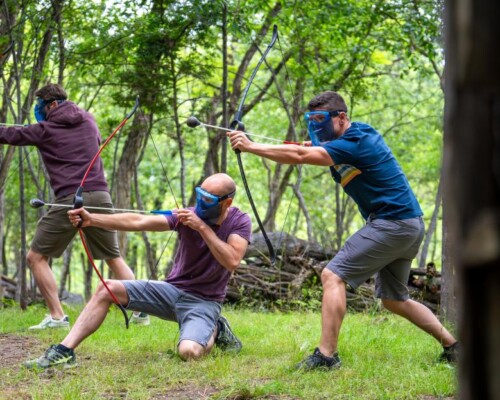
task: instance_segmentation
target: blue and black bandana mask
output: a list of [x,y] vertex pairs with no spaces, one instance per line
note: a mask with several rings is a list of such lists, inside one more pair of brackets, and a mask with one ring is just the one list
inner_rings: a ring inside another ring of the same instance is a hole
[[41,98],[37,96],[34,111],[34,115],[38,123],[46,120],[46,112],[45,108],[48,103],[49,105],[49,102],[45,101]]
[[312,111],[305,113],[305,120],[308,127],[308,132],[313,146],[319,146],[325,143],[337,139],[336,138],[332,117],[338,116],[342,111],[322,111]]
[[225,199],[234,197],[235,191],[232,192],[223,196],[218,196],[206,191],[200,187],[196,187],[196,205],[195,212],[203,221],[209,225],[215,225],[218,220],[221,216],[222,208],[220,203]]
[[[44,101],[41,97],[37,97],[34,109],[34,113],[35,119],[39,122],[46,121],[47,117],[46,106],[56,100],[50,100]],[[66,100],[62,99],[57,101],[59,104]]]

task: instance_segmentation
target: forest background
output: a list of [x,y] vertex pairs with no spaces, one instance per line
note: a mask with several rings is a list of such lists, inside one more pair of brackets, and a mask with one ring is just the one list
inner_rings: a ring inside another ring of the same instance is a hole
[[[107,138],[132,107],[138,95],[141,106],[129,123],[102,153],[115,207],[146,209],[185,207],[194,203],[193,188],[211,173],[225,171],[234,177],[240,189],[234,204],[251,214],[233,152],[228,148],[224,131],[189,127],[184,123],[191,114],[207,124],[229,127],[247,83],[271,37],[273,25],[278,25],[279,39],[256,74],[241,113],[248,131],[277,140],[308,141],[303,117],[308,100],[323,90],[338,90],[347,101],[351,120],[367,122],[380,131],[400,162],[422,206],[427,230],[417,262],[421,267],[431,261],[446,270],[447,259],[442,257],[442,243],[446,233],[441,216],[441,169],[444,95],[442,25],[442,2],[413,0],[385,1],[244,1],[23,1],[2,0],[0,29],[1,123],[34,124],[33,110],[34,92],[48,81],[63,84],[72,100],[95,116],[103,138]],[[285,232],[334,250],[363,223],[354,204],[333,181],[328,169],[309,166],[299,168],[267,162],[252,155],[242,155],[253,197],[267,232]],[[0,225],[1,273],[16,278],[25,270],[24,256],[38,220],[46,210],[28,208],[30,198],[54,201],[44,169],[35,149],[2,146],[0,174]],[[167,234],[120,234],[121,250],[138,278],[162,278],[168,269],[175,243]],[[63,288],[91,295],[93,276],[79,241],[74,241],[62,257],[51,262]]]

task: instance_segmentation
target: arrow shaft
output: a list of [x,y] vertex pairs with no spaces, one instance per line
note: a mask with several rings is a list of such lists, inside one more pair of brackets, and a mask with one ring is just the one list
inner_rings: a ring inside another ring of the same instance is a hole
[[27,125],[18,124],[2,123],[0,123],[0,126],[12,126],[23,127]]
[[[97,210],[103,210],[117,212],[128,212],[146,214],[152,213],[153,214],[159,214],[172,215],[174,212],[171,210],[151,210],[151,211],[132,209],[127,209],[111,208],[91,206],[85,206],[84,209]],[[44,203],[45,206],[59,207],[66,208],[73,208],[73,205],[60,204],[52,203]]]
[[[261,138],[276,142],[283,143],[283,141],[278,139],[272,138],[266,136],[254,134],[249,132],[245,132],[245,134],[249,136]],[[216,126],[200,122],[200,125],[216,129],[230,132],[233,131],[234,131],[234,129],[230,129],[218,126]]]

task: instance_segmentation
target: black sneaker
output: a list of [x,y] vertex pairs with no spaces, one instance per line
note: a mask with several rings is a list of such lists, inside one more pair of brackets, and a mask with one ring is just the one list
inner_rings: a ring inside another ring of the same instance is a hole
[[76,357],[73,350],[63,351],[59,349],[57,345],[51,345],[40,358],[24,362],[23,366],[29,369],[45,369],[56,366],[62,365],[66,366],[70,366],[76,364]]
[[457,342],[452,345],[447,347],[443,347],[443,351],[439,357],[439,361],[442,362],[454,363],[458,361],[459,351],[459,343]]
[[319,348],[315,348],[313,354],[309,356],[302,361],[296,365],[296,369],[302,370],[325,369],[330,369],[339,368],[342,364],[337,352],[332,357],[328,357],[324,355],[320,352]]
[[218,332],[217,336],[215,340],[215,344],[222,350],[228,352],[232,352],[236,353],[240,352],[242,348],[242,344],[241,342],[232,331],[227,320],[221,315],[218,320],[217,327],[218,325]]

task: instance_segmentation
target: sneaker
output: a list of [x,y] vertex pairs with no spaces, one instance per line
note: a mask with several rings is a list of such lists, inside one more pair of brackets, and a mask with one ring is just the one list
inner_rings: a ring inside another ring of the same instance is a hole
[[139,313],[133,313],[130,322],[133,324],[146,326],[150,325],[150,318],[148,314],[141,312]]
[[454,363],[458,361],[459,351],[459,343],[457,342],[452,345],[447,347],[443,347],[443,351],[439,357],[439,362],[443,362]]
[[217,322],[218,330],[217,336],[215,340],[215,344],[222,350],[228,352],[232,352],[236,353],[240,352],[242,348],[242,344],[241,342],[232,331],[226,318],[219,316],[218,323]]
[[302,361],[296,365],[296,369],[304,370],[323,369],[333,369],[341,367],[341,361],[339,357],[337,352],[331,357],[327,357],[320,352],[319,348],[315,348],[313,354],[309,356]]
[[29,330],[41,330],[49,328],[63,328],[68,329],[70,328],[69,319],[67,315],[66,315],[61,319],[57,320],[52,318],[51,315],[46,315],[46,316],[42,321],[42,322],[37,325],[36,325],[29,327]]
[[73,350],[63,351],[59,349],[57,345],[51,345],[40,358],[24,362],[23,366],[29,369],[45,369],[56,366],[60,365],[67,366],[71,366],[76,364],[76,357]]

